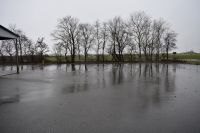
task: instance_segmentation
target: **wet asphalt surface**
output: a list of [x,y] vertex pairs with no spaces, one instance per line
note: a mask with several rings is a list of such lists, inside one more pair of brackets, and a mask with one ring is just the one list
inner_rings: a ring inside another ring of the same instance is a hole
[[[200,133],[200,81],[200,66],[175,64],[135,64],[113,65],[115,64],[97,65],[72,65],[24,66],[22,72],[18,75],[14,74],[5,76],[0,76],[0,133]],[[15,71],[15,67],[5,66],[0,66],[0,73],[10,73]]]

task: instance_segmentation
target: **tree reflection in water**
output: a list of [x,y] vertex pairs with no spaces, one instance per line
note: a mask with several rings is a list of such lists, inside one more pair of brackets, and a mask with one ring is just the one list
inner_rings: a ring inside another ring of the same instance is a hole
[[[146,63],[139,63],[135,64],[109,64],[101,65],[103,64],[95,65],[89,65],[85,64],[79,65],[75,64],[67,65],[38,66],[33,67],[31,66],[25,66],[24,69],[34,69],[32,75],[37,76],[38,73],[40,76],[44,76],[42,80],[34,80],[41,82],[44,89],[40,89],[39,91],[51,91],[51,96],[55,93],[61,92],[62,94],[83,92],[84,91],[88,91],[98,89],[103,89],[107,90],[112,91],[113,95],[116,95],[115,91],[119,90],[119,95],[126,92],[133,97],[137,101],[141,102],[142,107],[147,107],[147,105],[159,103],[163,100],[163,95],[166,98],[171,98],[175,90],[176,70],[177,66],[173,64],[171,65],[166,64]],[[48,84],[42,82],[45,78],[49,78]],[[3,70],[11,68],[2,67]],[[51,88],[47,88],[50,86],[52,86]],[[55,69],[51,67],[55,67]],[[42,70],[45,69],[45,71]]]
[[[110,85],[114,86],[119,85],[118,89],[119,88],[124,89],[128,89],[133,96],[136,97],[137,101],[140,101],[143,107],[148,107],[146,106],[152,104],[157,104],[164,100],[163,95],[167,96],[164,98],[173,98],[173,93],[175,90],[175,78],[176,66],[171,68],[172,67],[169,68],[168,64],[162,64],[146,63],[142,63],[144,64],[138,63],[140,64],[133,64],[115,65],[117,64],[112,65],[112,69],[110,71],[110,77],[109,77],[111,82]],[[167,94],[168,92],[169,96]]]

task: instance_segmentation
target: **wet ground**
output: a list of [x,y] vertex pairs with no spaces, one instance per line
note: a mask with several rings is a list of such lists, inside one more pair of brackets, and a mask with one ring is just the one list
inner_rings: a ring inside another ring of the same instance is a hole
[[[18,75],[14,74],[5,76],[0,76],[0,133],[200,133],[200,66],[176,64],[135,64],[113,65],[115,64],[97,65],[72,65],[24,66],[22,72]],[[15,67],[5,66],[0,66],[0,75],[15,72]]]

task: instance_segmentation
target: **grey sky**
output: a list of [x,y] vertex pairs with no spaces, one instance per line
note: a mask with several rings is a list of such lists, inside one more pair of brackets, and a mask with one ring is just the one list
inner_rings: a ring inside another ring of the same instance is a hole
[[121,16],[124,18],[128,18],[130,13],[132,13],[135,11],[144,11],[153,18],[159,18],[161,17],[171,24],[172,28],[178,33],[178,40],[177,44],[178,48],[177,51],[181,52],[183,51],[194,50],[200,52],[200,12],[200,0],[0,0],[0,24],[4,26],[8,27],[9,24],[16,24],[18,28],[22,29],[32,40],[36,41],[37,37],[44,36],[46,41],[50,45],[54,44],[53,43],[50,33],[55,29],[58,19],[68,15],[71,15],[80,19],[81,22],[88,22],[93,23],[97,18],[101,21],[108,20],[116,16]]

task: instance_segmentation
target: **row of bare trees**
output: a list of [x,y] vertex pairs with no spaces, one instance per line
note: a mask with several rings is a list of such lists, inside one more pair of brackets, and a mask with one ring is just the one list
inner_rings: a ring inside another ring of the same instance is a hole
[[[39,37],[37,41],[35,43],[27,37],[23,31],[19,29],[17,29],[15,25],[10,25],[9,28],[12,31],[20,36],[20,38],[16,41],[18,41],[19,57],[21,63],[26,62],[33,62],[41,60],[41,61],[44,60],[44,55],[48,52],[49,48],[47,44],[44,41],[44,37]],[[3,62],[13,62],[13,55],[14,57],[16,53],[15,46],[15,40],[5,40],[0,42],[0,61]],[[37,56],[37,60],[36,58]]]
[[96,60],[97,62],[105,60],[105,55],[112,55],[113,61],[125,61],[124,56],[126,55],[130,56],[129,61],[133,61],[136,55],[139,60],[155,60],[159,61],[161,56],[168,58],[168,53],[176,47],[176,41],[177,35],[164,20],[160,19],[158,20],[154,20],[144,12],[136,12],[131,14],[128,20],[125,20],[120,17],[115,17],[109,21],[100,23],[98,19],[94,24],[85,23],[81,23],[77,18],[71,16],[67,16],[63,18],[59,19],[57,26],[53,33],[51,34],[56,43],[55,43],[54,47],[54,51],[57,57],[62,57],[62,55],[65,55],[66,63],[68,60],[67,56],[70,55],[71,57],[71,62],[75,62],[75,57],[78,56],[80,60],[80,55],[84,55],[84,60],[87,61],[88,53],[96,55]]
[[[82,23],[76,18],[71,16],[67,16],[63,18],[59,19],[58,23],[56,28],[51,35],[55,42],[54,49],[53,47],[58,62],[62,62],[62,57],[64,56],[66,62],[75,62],[75,58],[81,59],[83,55],[86,62],[88,59],[88,55],[96,56],[96,61],[98,62],[107,60],[108,55],[112,57],[112,61],[117,61],[121,62],[125,61],[144,60],[156,60],[158,61],[164,58],[169,59],[168,53],[176,47],[177,35],[164,20],[160,19],[158,20],[154,20],[144,12],[136,12],[131,14],[127,20],[122,19],[121,17],[115,17],[106,22],[100,22],[98,19],[94,24],[86,23]],[[44,56],[49,50],[48,45],[44,42],[44,38],[40,37],[35,43],[25,35],[23,31],[16,28],[16,26],[10,26],[9,29],[20,36],[18,46],[20,58],[20,62],[35,62],[39,60],[42,61],[44,60]],[[12,61],[13,57],[15,54],[15,42],[11,40],[0,41],[0,61],[2,62],[8,58]]]

